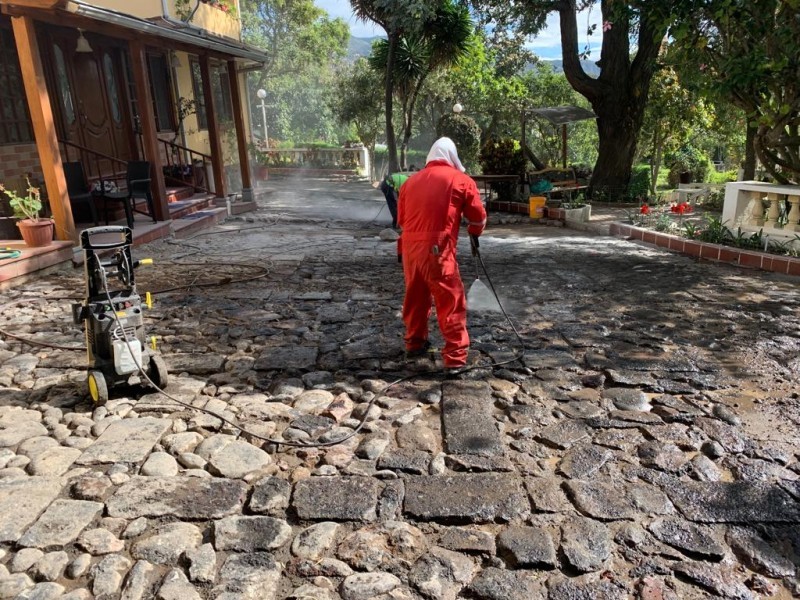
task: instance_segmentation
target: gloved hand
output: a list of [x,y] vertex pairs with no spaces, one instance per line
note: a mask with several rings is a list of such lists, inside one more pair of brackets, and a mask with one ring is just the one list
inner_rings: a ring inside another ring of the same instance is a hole
[[479,253],[479,236],[477,235],[470,234],[470,242],[471,246],[472,256],[477,256]]

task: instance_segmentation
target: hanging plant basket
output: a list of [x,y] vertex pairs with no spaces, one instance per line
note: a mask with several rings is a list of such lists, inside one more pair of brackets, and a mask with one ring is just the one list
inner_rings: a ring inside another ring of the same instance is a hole
[[17,222],[17,226],[19,229],[23,239],[28,247],[43,247],[51,244],[54,236],[54,222],[50,219],[39,219],[36,221],[29,219],[24,219]]

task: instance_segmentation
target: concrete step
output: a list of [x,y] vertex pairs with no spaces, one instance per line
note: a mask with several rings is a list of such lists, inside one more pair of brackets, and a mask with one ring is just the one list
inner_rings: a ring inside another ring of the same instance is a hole
[[170,216],[173,220],[181,218],[192,213],[204,210],[211,207],[213,203],[213,195],[205,194],[196,194],[189,198],[183,200],[172,202],[168,205],[170,212]]
[[[246,202],[241,200],[236,200],[230,204],[230,215],[238,215],[243,213],[256,211],[258,207],[255,201]],[[223,198],[215,198],[213,201],[214,205],[220,208],[225,208],[227,211],[227,200]]]
[[166,189],[167,200],[169,203],[178,202],[193,197],[195,194],[194,188],[190,186],[168,186]]
[[172,230],[175,237],[183,239],[206,228],[212,227],[226,218],[228,211],[224,208],[207,208],[186,215],[180,218],[172,220]]

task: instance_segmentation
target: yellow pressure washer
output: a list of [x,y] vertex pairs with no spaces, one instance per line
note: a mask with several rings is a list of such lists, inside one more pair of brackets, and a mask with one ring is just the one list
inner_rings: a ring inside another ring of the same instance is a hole
[[[106,226],[87,229],[81,233],[81,245],[84,253],[87,294],[83,303],[73,305],[73,318],[76,324],[84,323],[89,363],[88,388],[93,401],[97,404],[104,404],[109,398],[109,389],[122,384],[142,384],[141,373],[153,384],[162,389],[168,384],[167,364],[155,350],[155,337],[151,338],[149,346],[145,333],[142,302],[136,288],[134,270],[141,265],[152,264],[152,258],[133,262],[131,252],[134,232],[127,226]],[[119,289],[109,290],[109,280],[112,276],[122,283]],[[150,306],[150,297],[148,292],[146,306]]]

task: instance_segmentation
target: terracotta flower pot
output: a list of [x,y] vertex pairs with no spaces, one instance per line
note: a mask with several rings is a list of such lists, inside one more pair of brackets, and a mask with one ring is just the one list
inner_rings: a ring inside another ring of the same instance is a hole
[[40,219],[36,222],[29,219],[24,219],[17,222],[17,226],[20,230],[23,239],[28,247],[41,247],[46,246],[52,243],[54,234],[54,222],[49,219]]

